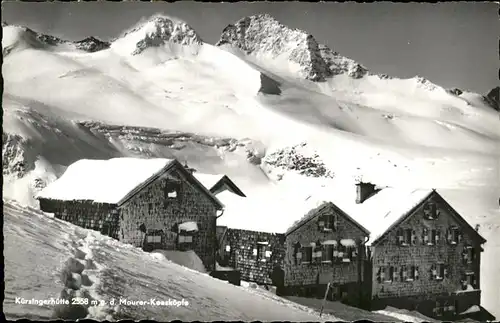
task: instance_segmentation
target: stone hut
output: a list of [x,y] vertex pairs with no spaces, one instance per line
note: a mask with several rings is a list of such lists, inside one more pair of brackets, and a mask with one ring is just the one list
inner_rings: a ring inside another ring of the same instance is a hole
[[200,258],[208,271],[214,270],[217,243],[216,234],[216,221],[219,211],[223,211],[223,204],[175,159],[114,158],[107,160],[80,160],[69,166],[63,175],[40,192],[37,197],[42,211],[54,213],[57,218],[70,222],[85,228],[95,230],[126,243],[151,251],[156,249],[175,250],[193,250]]
[[332,194],[332,201],[338,209],[347,214],[370,233],[365,244],[364,258],[362,267],[363,293],[360,300],[361,306],[373,310],[381,309],[387,306],[416,310],[427,316],[443,320],[451,320],[474,307],[480,308],[480,262],[482,246],[486,241],[435,189],[419,189],[379,188],[369,183],[358,182],[355,187],[341,189],[348,194]]

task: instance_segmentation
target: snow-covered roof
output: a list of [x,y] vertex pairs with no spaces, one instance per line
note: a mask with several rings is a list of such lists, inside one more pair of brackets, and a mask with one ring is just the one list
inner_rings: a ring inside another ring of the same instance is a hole
[[226,175],[222,174],[208,174],[195,172],[194,174],[193,172],[194,177],[201,183],[209,190]]
[[356,204],[355,201],[334,201],[335,204],[355,220],[367,229],[370,233],[370,237],[366,244],[369,245],[374,242],[379,238],[393,225],[400,219],[429,196],[433,190],[425,189],[407,189],[385,188],[367,200],[360,204]]
[[257,231],[281,233],[290,232],[315,216],[320,209],[331,203],[348,215],[354,222],[369,232],[368,245],[380,238],[387,230],[412,209],[429,196],[432,190],[428,189],[393,188],[385,188],[360,204],[356,204],[356,189],[354,185],[339,185],[338,187],[329,186],[314,192],[310,196],[303,198],[278,198],[274,197],[242,198],[230,192],[222,192],[217,196],[226,206],[224,213],[218,220],[218,225],[223,225],[231,228]]
[[229,191],[223,191],[216,196],[225,206],[223,215],[217,219],[217,225],[235,229],[239,229],[273,233],[285,233],[292,224],[300,219],[309,211],[318,207],[324,203],[323,201],[309,200],[292,200],[283,196],[253,196],[250,198],[245,198],[237,195]]
[[[339,187],[328,187],[320,191],[314,192],[314,198],[328,201],[332,203],[369,232],[369,239],[366,244],[369,245],[379,238],[393,225],[403,216],[429,196],[432,190],[428,189],[394,188],[384,188],[360,204],[356,203],[356,189],[354,185]],[[314,216],[314,212],[305,215],[304,219]]]
[[53,199],[60,200],[93,200],[94,202],[116,204],[130,192],[174,161],[173,159],[156,158],[152,159],[130,158],[114,158],[107,160],[98,160],[82,159],[70,165],[61,177],[49,185],[38,194],[37,198]]

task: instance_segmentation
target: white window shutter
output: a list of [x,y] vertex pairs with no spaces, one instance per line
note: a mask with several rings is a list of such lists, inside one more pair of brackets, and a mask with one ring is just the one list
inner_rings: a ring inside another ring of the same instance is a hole
[[253,254],[252,252],[253,256],[257,256],[257,250],[255,247],[253,250]]
[[185,241],[184,242],[188,243],[192,243],[192,236],[185,236]]
[[225,249],[227,251],[225,252],[230,252],[231,249],[230,245],[226,245]]
[[179,235],[178,240],[179,243],[184,243],[185,241],[185,236],[181,235]]
[[268,250],[265,252],[265,256],[268,258],[271,256],[272,252]]

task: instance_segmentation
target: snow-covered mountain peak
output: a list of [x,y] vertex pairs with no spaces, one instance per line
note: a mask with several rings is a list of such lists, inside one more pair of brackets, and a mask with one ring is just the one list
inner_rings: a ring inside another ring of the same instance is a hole
[[276,60],[283,59],[293,64],[299,75],[304,78],[313,81],[323,81],[327,78],[336,75],[346,73],[355,78],[361,77],[368,73],[366,69],[354,61],[344,57],[333,51],[325,45],[319,44],[313,36],[301,30],[287,27],[268,14],[260,14],[243,18],[233,24],[228,25],[224,30],[216,46],[228,46],[241,51],[246,55]]
[[144,22],[140,22],[133,28],[127,31],[119,38],[112,42],[112,47],[124,49],[128,53],[134,55],[139,54],[148,48],[155,47],[159,47],[169,43],[188,46],[191,45],[201,45],[202,41],[193,28],[186,23],[174,18],[158,15],[156,15]]
[[418,76],[413,77],[413,79],[417,85],[418,87],[431,91],[435,90],[441,87],[420,76],[416,75]]

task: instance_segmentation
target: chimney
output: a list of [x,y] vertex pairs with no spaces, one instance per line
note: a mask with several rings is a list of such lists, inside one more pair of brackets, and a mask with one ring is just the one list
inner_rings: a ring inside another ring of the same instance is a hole
[[371,195],[377,191],[374,184],[363,182],[359,182],[357,183],[356,184],[356,203],[359,204],[363,203],[366,199],[368,199]]
[[197,169],[192,168],[188,166],[187,161],[185,161],[184,168],[192,174],[197,171],[195,170]]

